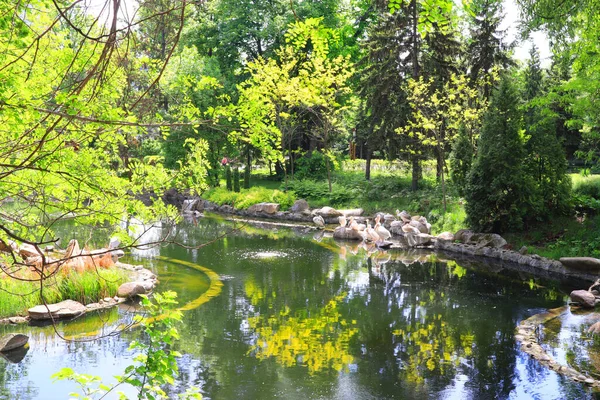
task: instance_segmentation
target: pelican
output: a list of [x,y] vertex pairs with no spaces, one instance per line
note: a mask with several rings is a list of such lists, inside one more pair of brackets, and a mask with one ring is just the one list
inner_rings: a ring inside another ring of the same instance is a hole
[[370,224],[369,220],[367,220],[365,232],[366,232],[366,235],[367,239],[373,242],[376,242],[380,240],[380,238],[378,234],[370,225]]
[[324,227],[325,226],[325,222],[322,216],[318,215],[313,218],[313,222],[318,226],[320,227]]
[[348,226],[352,229],[360,232],[365,230],[366,227],[365,224],[360,224],[355,221],[353,216],[350,216],[348,224]]
[[345,228],[347,223],[346,217],[343,215],[342,215],[338,217],[338,219],[340,226]]
[[391,233],[384,227],[380,224],[380,219],[379,215],[376,219],[375,229],[374,227],[374,229],[381,239],[381,240],[385,241],[391,237]]

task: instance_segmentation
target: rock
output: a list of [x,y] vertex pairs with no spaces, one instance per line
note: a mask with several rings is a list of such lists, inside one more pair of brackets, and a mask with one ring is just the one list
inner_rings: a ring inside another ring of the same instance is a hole
[[0,357],[1,357],[8,361],[12,363],[19,363],[23,360],[27,353],[29,349],[29,346],[23,346],[7,352],[0,352]]
[[519,250],[519,253],[522,255],[526,255],[528,254],[528,250],[526,246],[522,246]]
[[250,213],[257,213],[274,214],[279,211],[280,207],[281,206],[277,203],[259,203],[251,206],[246,210]]
[[318,215],[324,217],[337,217],[342,215],[340,212],[335,209],[327,206],[322,208],[313,210],[313,215]]
[[26,345],[28,342],[29,337],[25,335],[21,334],[10,333],[0,338],[0,352],[7,352]]
[[334,230],[333,235],[333,237],[337,239],[350,240],[363,240],[363,238],[360,232],[356,231],[356,230],[340,226],[339,226]]
[[600,335],[600,321],[598,321],[590,326],[587,331],[589,333],[595,334],[596,335]]
[[412,233],[408,233],[406,236],[407,241],[409,246],[412,247],[422,246],[430,244],[433,237],[429,235],[424,233],[417,233],[419,234]]
[[53,304],[49,304],[47,308],[45,305],[40,305],[33,307],[28,310],[29,317],[36,320],[68,318],[71,318],[82,314],[86,312],[86,307],[81,303],[71,300],[66,300],[61,302]]
[[454,234],[454,240],[458,241],[462,243],[466,243],[470,241],[471,236],[473,235],[473,231],[465,229],[461,229]]
[[489,233],[477,233],[472,235],[471,235],[467,243],[471,243],[478,247],[486,247],[503,248],[507,244],[506,240],[497,234]]
[[229,214],[233,213],[234,209],[233,207],[227,204],[218,207],[218,211],[222,213],[227,213]]
[[563,257],[558,260],[567,268],[581,270],[583,271],[598,272],[600,271],[600,260],[595,258],[589,257]]
[[362,215],[364,211],[362,208],[357,208],[359,209],[353,209],[337,210],[338,212],[347,217],[348,217],[352,216],[357,217]]
[[438,235],[437,234],[437,238],[440,240],[449,241],[454,241],[454,234],[450,233],[452,232],[443,232]]
[[395,220],[390,223],[390,227],[393,228],[401,228],[404,224],[404,222],[402,221]]
[[590,292],[586,290],[575,290],[571,292],[570,297],[571,301],[578,303],[587,308],[594,308],[596,299],[594,295]]
[[118,288],[117,293],[117,297],[130,298],[137,296],[141,294],[145,294],[149,293],[152,289],[147,286],[142,282],[128,282],[123,284]]
[[294,203],[291,208],[291,212],[296,213],[301,213],[309,209],[309,205],[307,201],[303,199],[299,199],[294,202]]

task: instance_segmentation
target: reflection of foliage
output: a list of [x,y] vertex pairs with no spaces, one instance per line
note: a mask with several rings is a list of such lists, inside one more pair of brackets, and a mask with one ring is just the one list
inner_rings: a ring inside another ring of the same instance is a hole
[[307,366],[309,373],[313,373],[328,369],[339,371],[352,362],[354,358],[349,353],[349,341],[359,330],[354,326],[356,321],[349,322],[341,317],[338,307],[339,302],[344,298],[345,293],[334,298],[323,308],[317,311],[297,316],[291,316],[290,311],[287,307],[277,315],[269,317],[259,316],[250,318],[249,323],[259,336],[256,345],[251,349],[259,360],[273,357],[281,364],[287,367],[293,366],[299,363]]
[[[403,378],[410,382],[419,384],[423,383],[428,374],[439,376],[449,376],[454,374],[462,359],[472,355],[472,347],[475,337],[471,332],[455,332],[455,327],[446,323],[442,318],[442,314],[427,314],[422,316],[421,320],[402,329],[394,330],[393,334],[401,338],[401,347],[404,353],[403,359],[405,366],[403,373]],[[441,294],[431,291],[429,297],[445,297]]]

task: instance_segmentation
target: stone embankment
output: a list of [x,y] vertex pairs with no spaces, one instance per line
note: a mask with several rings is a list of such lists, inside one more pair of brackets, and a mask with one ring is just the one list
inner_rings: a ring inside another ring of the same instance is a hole
[[339,210],[329,207],[310,209],[308,202],[302,199],[296,201],[289,211],[281,211],[278,203],[259,203],[245,210],[237,209],[229,205],[219,205],[200,198],[194,198],[183,201],[182,213],[199,215],[205,211],[241,216],[250,219],[256,218],[305,223],[313,226],[322,227],[329,223],[339,226],[334,232],[334,238],[346,240],[364,240],[365,236],[347,226],[341,226],[341,218],[351,218],[354,224],[366,226],[368,220],[371,224],[378,215],[382,227],[389,231],[393,247],[431,249],[448,255],[460,261],[484,261],[489,264],[501,266],[512,265],[526,271],[554,278],[563,277],[594,281],[600,273],[600,260],[586,257],[562,258],[558,261],[542,257],[536,254],[527,254],[527,249],[523,248],[518,251],[508,249],[507,243],[499,234],[477,233],[467,230],[461,230],[455,233],[443,232],[434,237],[430,233],[431,226],[423,216],[412,216],[406,211],[397,211],[395,215],[379,213],[371,217],[364,217],[362,209]]

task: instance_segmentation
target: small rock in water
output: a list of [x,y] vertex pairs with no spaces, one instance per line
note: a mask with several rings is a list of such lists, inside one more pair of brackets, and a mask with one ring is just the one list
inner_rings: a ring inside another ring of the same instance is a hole
[[519,251],[520,254],[523,255],[524,255],[528,254],[528,250],[526,246],[522,246]]
[[0,338],[0,352],[7,352],[26,345],[28,342],[29,337],[25,335],[21,334],[10,333]]
[[578,303],[587,308],[594,308],[596,299],[594,295],[590,292],[586,290],[575,290],[571,292],[570,297],[571,301]]

